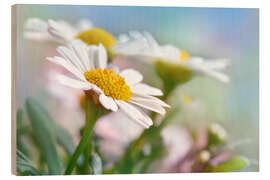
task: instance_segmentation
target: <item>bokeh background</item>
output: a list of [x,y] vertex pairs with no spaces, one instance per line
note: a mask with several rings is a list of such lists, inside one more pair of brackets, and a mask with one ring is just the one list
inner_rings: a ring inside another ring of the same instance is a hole
[[[182,117],[178,119],[179,123],[189,126],[200,126],[212,122],[217,122],[222,124],[227,130],[232,141],[247,141],[236,148],[238,153],[258,162],[259,160],[259,9],[229,8],[203,8],[181,7],[137,7],[115,6],[93,6],[39,5],[17,5],[17,32],[16,93],[17,107],[23,106],[25,98],[32,95],[42,97],[47,107],[54,117],[64,104],[56,101],[54,97],[47,93],[47,77],[45,57],[55,55],[55,46],[30,41],[23,38],[23,26],[26,20],[31,17],[37,17],[45,20],[50,19],[61,20],[65,20],[71,23],[76,23],[79,19],[84,18],[91,20],[95,26],[105,29],[116,36],[121,33],[125,33],[131,30],[148,31],[154,35],[161,44],[173,44],[180,48],[184,49],[192,55],[201,56],[208,58],[228,58],[232,60],[231,65],[226,72],[232,81],[228,84],[224,84],[205,77],[199,77],[179,88],[179,93],[174,96],[173,101],[181,101],[183,92],[189,94],[193,101],[198,102],[201,106],[200,111],[193,113],[184,110]],[[260,168],[256,162],[252,165],[244,169],[244,171],[256,171]],[[148,76],[146,80],[155,85],[159,85],[159,81],[153,81]],[[72,131],[68,120],[61,123]],[[147,70],[141,70],[147,74]],[[78,127],[70,125],[74,128]]]

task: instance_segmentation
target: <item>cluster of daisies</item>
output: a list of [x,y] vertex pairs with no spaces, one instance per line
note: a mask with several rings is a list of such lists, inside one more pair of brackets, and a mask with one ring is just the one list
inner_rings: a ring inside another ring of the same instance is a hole
[[[31,18],[26,22],[24,36],[28,39],[45,42],[55,42],[60,45],[56,49],[59,55],[52,57],[47,57],[46,59],[66,69],[71,73],[67,75],[60,74],[56,77],[59,82],[66,86],[82,90],[86,93],[94,94],[97,99],[99,104],[105,108],[114,112],[119,111],[123,112],[137,123],[146,128],[150,127],[153,123],[146,111],[152,111],[162,115],[166,113],[165,108],[170,106],[155,96],[162,96],[163,92],[159,89],[143,83],[143,75],[135,69],[125,69],[121,71],[111,63],[114,57],[119,56],[124,56],[129,59],[137,59],[154,66],[162,64],[161,71],[171,72],[169,67],[178,67],[187,70],[190,76],[199,75],[207,75],[223,82],[229,82],[229,77],[220,71],[229,66],[229,61],[225,59],[210,60],[206,60],[200,57],[192,57],[186,52],[172,45],[160,45],[153,37],[150,33],[133,31],[126,34],[121,34],[117,39],[110,33],[98,27],[95,27],[89,20],[81,20],[75,26],[63,21],[50,20],[46,21],[35,18]],[[181,74],[175,73],[173,79],[181,79]]]

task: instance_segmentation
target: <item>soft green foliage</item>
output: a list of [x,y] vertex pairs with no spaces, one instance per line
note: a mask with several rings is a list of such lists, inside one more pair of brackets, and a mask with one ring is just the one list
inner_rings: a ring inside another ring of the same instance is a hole
[[225,162],[221,163],[216,166],[212,166],[208,167],[210,172],[231,172],[238,171],[245,167],[247,164],[247,163],[243,158],[236,156]]
[[[34,141],[40,152],[40,160],[39,158],[40,167],[35,167],[27,157],[27,151],[20,145],[17,152],[17,173],[20,175],[28,175],[63,174],[62,166],[67,166],[65,174],[71,174],[76,166],[76,174],[86,174],[119,173],[123,174],[138,173],[147,173],[149,168],[156,160],[160,159],[166,155],[167,150],[161,137],[161,131],[174,117],[178,116],[180,110],[178,107],[174,108],[166,115],[158,126],[152,126],[144,131],[139,137],[131,142],[124,153],[110,170],[103,169],[103,160],[100,154],[98,141],[91,134],[93,128],[96,121],[104,112],[98,108],[93,108],[94,104],[89,99],[86,108],[86,125],[82,129],[82,138],[79,146],[75,149],[72,138],[68,132],[55,123],[46,110],[36,99],[31,97],[26,99],[26,108],[30,121],[30,127],[24,125],[23,119],[23,110],[19,109],[17,113],[17,144],[21,144],[23,135],[31,137]],[[240,157],[234,157],[229,160],[214,166],[208,163],[203,172],[227,172],[238,171],[247,165],[247,162]],[[214,134],[208,131],[208,145],[219,147],[225,142],[220,143],[214,133]],[[68,156],[69,160],[68,164],[66,164],[60,160],[57,150],[57,146],[62,146]],[[152,113],[152,119],[156,117],[156,113]],[[148,146],[148,151],[145,151],[145,146]],[[48,168],[43,168],[44,164],[48,166]]]
[[23,113],[24,113],[22,109],[18,109],[17,112],[16,118],[17,128],[20,127],[24,126],[23,125],[23,121],[22,123],[23,119]]
[[[99,150],[99,144],[98,142],[91,133],[96,122],[99,117],[107,112],[100,108],[97,108],[95,104],[88,98],[86,105],[86,123],[81,132],[82,137],[79,144],[75,149],[72,138],[68,132],[55,123],[46,110],[36,99],[31,97],[26,99],[26,108],[30,121],[30,126],[23,126],[23,110],[19,109],[17,113],[17,143],[22,144],[22,135],[26,135],[30,136],[40,152],[40,157],[39,161],[40,165],[38,168],[34,167],[28,158],[23,153],[29,152],[20,145],[18,150],[19,154],[17,158],[17,171],[19,175],[43,175],[48,174],[52,175],[57,174],[63,174],[62,166],[66,167],[65,174],[71,174],[76,167],[76,174],[101,174],[118,173],[122,174],[141,173],[145,173],[149,172],[149,168],[155,161],[160,159],[166,155],[167,151],[161,136],[161,130],[171,122],[171,120],[178,116],[180,111],[179,107],[175,107],[168,112],[160,124],[156,126],[152,126],[144,131],[139,137],[131,142],[124,153],[110,170],[103,169],[103,160]],[[228,172],[240,170],[248,164],[241,157],[235,157],[216,166],[212,166],[209,162],[203,171],[208,172]],[[207,149],[214,145],[216,147],[223,145],[224,141],[220,142],[217,135],[208,131],[209,132]],[[61,161],[58,154],[57,149],[59,145],[63,147],[69,160],[67,165],[66,163]],[[167,89],[167,93],[163,98],[165,99],[174,89]],[[155,120],[156,114],[152,113],[151,118]],[[43,168],[44,164],[48,166],[48,168]],[[144,151],[147,145],[148,151]]]
[[24,154],[28,155],[29,153],[29,151],[26,145],[23,140],[23,136],[27,133],[28,133],[28,129],[27,127],[22,124],[24,124],[23,119],[24,113],[22,109],[18,109],[17,111],[16,120],[17,129],[16,138],[16,145],[17,149],[24,153]]
[[16,167],[18,175],[24,175],[22,176],[31,175],[41,175],[38,170],[34,167],[28,158],[21,151],[17,150],[16,155],[17,155],[16,160]]
[[74,145],[72,137],[67,130],[64,129],[57,125],[54,126],[56,126],[55,130],[56,128],[56,138],[59,145],[62,146],[69,155],[72,155],[75,150],[75,145]]
[[47,163],[48,167],[49,174],[61,174],[62,169],[61,164],[56,147],[56,135],[52,126],[51,125],[52,120],[47,112],[41,105],[38,101],[31,97],[29,97],[26,101],[26,107],[30,121],[32,126],[33,134],[35,136],[39,143],[42,149],[42,153],[44,156]]
[[[44,174],[61,174],[62,170],[62,165],[59,155],[58,157],[57,146],[59,145],[67,152],[68,158],[73,154],[75,150],[75,146],[73,142],[72,136],[64,129],[54,122],[50,115],[42,105],[34,98],[31,97],[26,100],[26,108],[30,121],[30,126],[26,126],[24,120],[24,113],[23,109],[18,109],[17,114],[17,147],[18,151],[22,152],[25,156],[29,156],[33,153],[28,151],[28,144],[23,143],[24,138],[30,138],[39,152],[39,165],[37,169]],[[82,163],[82,157],[80,157],[77,163]],[[48,164],[48,168],[44,166]],[[47,172],[47,168],[50,171]]]
[[90,163],[91,169],[92,167],[93,174],[102,174],[103,170],[102,166],[103,166],[101,157],[96,153],[94,151],[91,156]]

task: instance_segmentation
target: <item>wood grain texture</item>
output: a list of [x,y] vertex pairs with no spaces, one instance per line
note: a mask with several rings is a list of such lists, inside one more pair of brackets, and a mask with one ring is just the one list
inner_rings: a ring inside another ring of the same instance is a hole
[[16,53],[17,51],[16,46],[17,42],[16,31],[17,28],[16,23],[16,5],[13,5],[11,8],[11,54],[11,85],[12,83],[11,92],[12,90],[11,95],[11,173],[15,175],[16,175]]

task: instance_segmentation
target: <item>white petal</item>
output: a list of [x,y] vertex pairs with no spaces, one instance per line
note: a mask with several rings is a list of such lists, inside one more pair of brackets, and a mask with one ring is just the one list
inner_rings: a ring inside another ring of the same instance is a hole
[[98,59],[98,68],[99,68],[103,69],[107,67],[107,54],[106,50],[102,44],[99,44]]
[[64,43],[69,41],[73,39],[76,34],[76,30],[69,24],[63,21],[60,21],[48,20],[48,32],[60,42]]
[[128,41],[129,39],[129,37],[125,34],[120,34],[118,37],[118,42],[123,43]]
[[61,83],[64,85],[74,88],[78,89],[87,90],[91,89],[91,85],[87,82],[85,82],[71,78],[68,77],[63,75],[58,75],[57,78],[60,82]]
[[88,56],[90,67],[91,69],[95,69],[99,67],[98,60],[99,62],[99,49],[98,47],[94,45],[90,45],[89,47],[88,45]]
[[85,78],[80,70],[77,69],[74,65],[62,58],[57,56],[53,57],[47,57],[46,59],[54,63],[63,67],[73,74],[78,78],[84,81],[85,81]]
[[167,104],[163,101],[158,98],[154,97],[155,96],[143,95],[133,94],[131,98],[133,100],[138,101],[142,100],[147,101],[161,105],[161,106],[170,108],[170,105]]
[[99,99],[100,103],[107,109],[111,110],[115,112],[118,110],[118,107],[114,100],[110,97],[105,96],[107,95],[101,94],[100,93]]
[[81,63],[84,67],[85,71],[88,70],[90,70],[90,66],[88,56],[88,50],[86,45],[81,43],[81,41],[72,41],[71,49],[72,47],[74,51],[79,59],[80,59]]
[[32,32],[28,31],[30,32],[24,32],[23,34],[24,38],[31,40],[39,41],[43,42],[41,41],[53,41],[52,37],[51,36],[51,35],[46,32]]
[[24,26],[25,29],[34,31],[39,32],[47,32],[48,28],[48,26],[47,22],[41,19],[37,18],[29,18],[26,22]]
[[160,89],[152,87],[146,84],[142,83],[137,83],[139,84],[136,84],[130,87],[132,92],[134,92],[136,94],[149,95],[158,96],[162,96],[163,94],[163,93]]
[[159,47],[160,54],[160,58],[168,60],[175,62],[175,61],[178,62],[179,60],[179,58],[181,54],[180,50],[176,47],[172,45],[164,45]]
[[[116,100],[116,102],[119,106],[122,111],[128,116],[136,122],[146,128],[150,127],[153,123],[150,118],[144,114],[143,114],[134,106],[130,104],[120,100]],[[150,119],[150,121],[148,120]]]
[[[136,109],[142,114],[146,122],[151,126],[153,125],[153,121],[152,120],[141,108],[137,107]],[[134,105],[133,107],[135,107]]]
[[157,42],[150,33],[145,31],[144,33],[145,37],[150,45],[153,47],[151,48],[155,48],[159,46]]
[[91,90],[95,91],[97,94],[104,94],[104,92],[97,86],[95,84],[89,83],[91,86]]
[[78,31],[80,32],[81,31],[89,30],[89,29],[93,28],[93,23],[90,21],[86,19],[84,19],[80,20],[77,24],[77,26],[76,26]]
[[129,34],[132,38],[137,39],[141,39],[145,37],[138,31],[129,31]]
[[164,45],[162,46],[158,44],[158,43],[153,37],[150,33],[146,32],[142,33],[136,31],[133,31],[129,32],[129,38],[122,34],[122,41],[120,38],[120,40],[116,45],[112,47],[112,51],[116,53],[121,55],[132,56],[133,58],[137,58],[138,60],[142,60],[146,62],[152,61],[157,58],[159,58],[174,61],[178,61],[180,56],[180,50],[176,47],[172,45]]
[[137,71],[132,69],[127,69],[123,71],[120,73],[120,77],[121,75],[124,79],[125,77],[126,82],[128,85],[132,85],[140,82],[143,80],[143,77],[140,72]]
[[212,71],[205,71],[204,73],[209,76],[214,78],[220,81],[225,83],[229,83],[230,82],[230,78],[226,75],[220,72]]
[[24,33],[24,38],[32,40],[41,41],[49,41],[54,40],[48,32],[48,26],[47,22],[42,20],[38,18],[29,18],[26,22],[24,26],[24,28],[27,30]]
[[225,69],[230,65],[231,61],[228,59],[216,59],[212,60],[206,60],[204,61],[204,65],[205,65],[209,68],[215,70],[220,70]]
[[144,99],[133,99],[129,100],[129,102],[134,104],[136,105],[144,108],[158,113],[162,115],[163,115],[167,112],[166,111],[163,107],[156,103],[152,101],[148,101]]
[[139,39],[141,40],[133,40],[125,42],[119,43],[111,47],[112,52],[122,55],[131,56],[144,55],[144,51],[147,47],[147,43],[143,40]]
[[[84,67],[79,58],[71,47],[70,47],[61,46],[56,49],[59,54],[64,58],[71,63],[76,67],[82,72],[85,72],[87,70],[86,67]],[[69,46],[72,46],[70,43]]]
[[[130,35],[122,34],[117,44],[111,47],[111,50],[115,53],[123,55],[132,56],[141,55],[145,55],[145,52],[149,51],[149,44],[146,39],[146,38],[143,37],[143,35],[137,35],[141,33],[138,32],[134,33],[135,32],[132,32],[128,34]],[[148,54],[150,54],[149,52]]]
[[206,75],[212,77],[225,83],[228,83],[230,81],[228,76],[220,72],[216,71],[210,67],[209,68],[209,64],[206,64],[204,60],[202,58],[198,57],[194,57],[187,61],[182,62],[181,65],[187,66],[188,67],[195,72],[199,74]]
[[71,42],[67,44],[79,45],[82,45],[88,47],[86,43],[81,40],[76,38],[77,39],[73,39],[70,41]]

